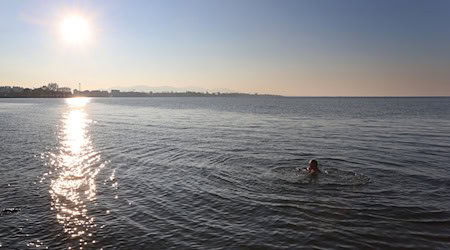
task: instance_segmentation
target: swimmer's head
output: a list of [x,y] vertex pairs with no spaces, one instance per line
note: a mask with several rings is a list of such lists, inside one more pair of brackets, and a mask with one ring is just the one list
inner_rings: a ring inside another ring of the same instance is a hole
[[317,160],[313,159],[309,161],[309,166],[312,168],[317,168],[318,167],[318,163]]

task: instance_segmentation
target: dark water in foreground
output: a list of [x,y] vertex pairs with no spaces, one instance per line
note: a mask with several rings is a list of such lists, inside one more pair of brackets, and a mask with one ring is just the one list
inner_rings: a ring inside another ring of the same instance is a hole
[[[149,98],[145,99],[95,98],[88,102],[57,99],[0,99],[0,247],[6,249],[168,249],[247,249],[356,248],[362,249],[411,248],[450,249],[450,219],[450,98]],[[296,171],[296,167],[304,167],[310,158],[318,158],[324,173],[315,184],[310,184],[304,173]]]

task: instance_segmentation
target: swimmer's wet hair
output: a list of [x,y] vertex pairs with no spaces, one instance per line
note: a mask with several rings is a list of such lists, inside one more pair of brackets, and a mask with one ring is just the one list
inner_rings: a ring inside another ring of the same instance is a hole
[[318,161],[314,159],[312,159],[309,161],[309,165],[310,164],[314,163],[318,165]]

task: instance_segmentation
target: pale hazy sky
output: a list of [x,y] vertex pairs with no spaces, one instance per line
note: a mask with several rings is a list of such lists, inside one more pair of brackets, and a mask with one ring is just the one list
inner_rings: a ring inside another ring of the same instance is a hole
[[[80,81],[86,89],[91,89],[138,85],[183,87],[192,86],[210,89],[230,89],[238,91],[303,96],[359,96],[450,95],[450,1],[430,0],[417,1],[411,0],[382,1],[346,0],[338,1],[302,0],[209,0],[155,1],[113,0],[91,1],[0,0],[0,85],[18,85],[36,88],[52,81],[75,89]],[[92,34],[87,41],[75,46],[64,41],[61,36],[60,27],[63,20],[74,13],[86,19]]]

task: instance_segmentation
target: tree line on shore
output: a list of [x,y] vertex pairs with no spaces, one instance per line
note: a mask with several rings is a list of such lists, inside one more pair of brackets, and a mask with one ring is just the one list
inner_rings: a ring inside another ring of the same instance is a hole
[[0,86],[0,98],[64,98],[71,97],[74,95],[70,92],[53,90],[45,86],[38,88],[31,89],[31,88],[14,87],[4,86]]

